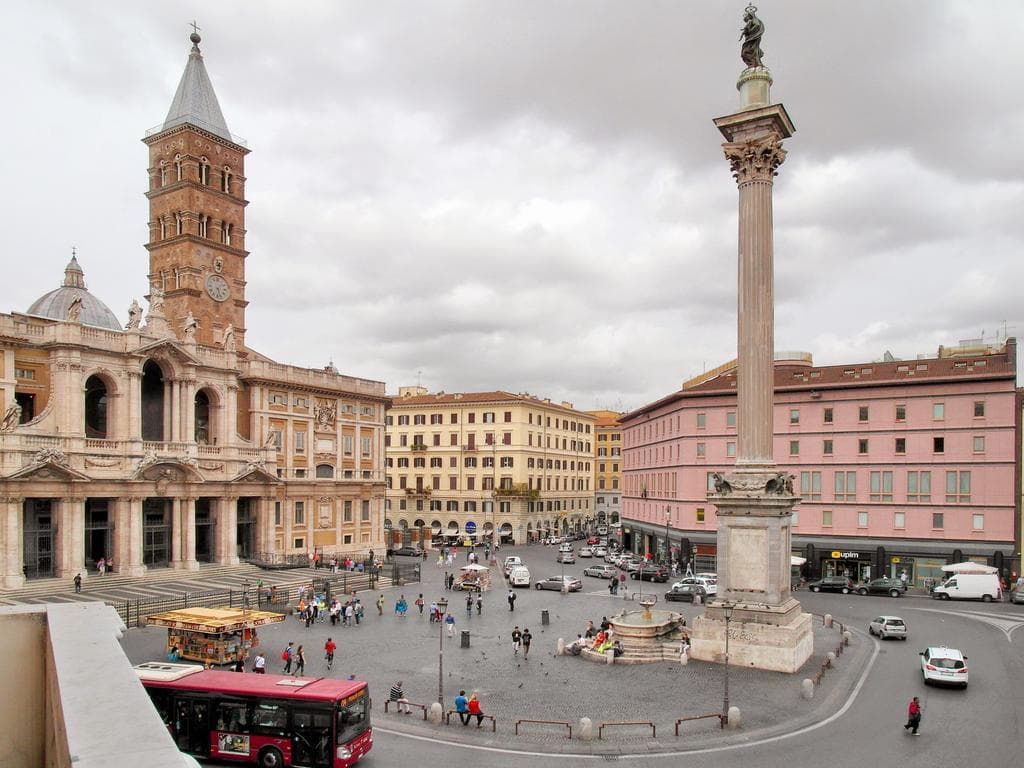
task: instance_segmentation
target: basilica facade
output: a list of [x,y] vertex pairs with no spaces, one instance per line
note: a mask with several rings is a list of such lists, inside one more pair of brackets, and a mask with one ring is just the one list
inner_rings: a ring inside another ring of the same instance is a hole
[[231,564],[272,554],[365,553],[383,548],[385,384],[339,374],[332,363],[318,370],[280,364],[254,351],[246,339],[245,142],[229,132],[199,49],[200,37],[193,33],[191,53],[166,119],[142,139],[148,148],[149,262],[147,308],[132,300],[124,323],[87,288],[83,268],[73,255],[60,285],[20,312],[0,316],[0,589],[17,589],[29,579],[87,577],[101,559],[117,572],[138,576],[153,568],[197,569],[203,561]]

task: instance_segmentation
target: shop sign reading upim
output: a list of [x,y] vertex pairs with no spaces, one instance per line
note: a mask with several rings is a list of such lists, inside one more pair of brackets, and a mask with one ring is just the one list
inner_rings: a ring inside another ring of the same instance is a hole
[[851,552],[831,551],[831,559],[859,559],[859,552]]

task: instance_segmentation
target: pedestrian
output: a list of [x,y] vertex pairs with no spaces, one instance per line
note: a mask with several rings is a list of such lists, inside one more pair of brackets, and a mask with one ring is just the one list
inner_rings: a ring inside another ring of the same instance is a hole
[[444,621],[446,626],[447,633],[449,637],[454,637],[455,631],[455,618],[453,614],[449,612],[446,616]]
[[922,715],[922,710],[920,705],[919,698],[915,695],[908,706],[908,720],[903,729],[910,730],[911,735],[918,736],[918,730]]
[[356,622],[356,615],[355,604],[351,602],[346,604],[345,611],[345,620],[344,622],[346,626],[354,626]]
[[617,594],[618,586],[618,580],[613,576],[609,581],[609,589],[610,595],[614,596]]
[[256,656],[253,663],[253,672],[257,674],[265,674],[266,670],[266,658],[263,652],[261,651]]
[[324,646],[325,656],[325,661],[326,659],[328,669],[332,669],[335,652],[338,645],[329,636]]
[[383,594],[380,594],[376,602],[379,617],[382,616],[383,612],[384,604],[385,602]]
[[482,614],[482,593],[478,591],[476,599],[476,607],[478,616]]
[[477,727],[480,728],[482,724],[483,717],[482,708],[476,691],[474,691],[470,696],[467,703],[467,708],[470,718],[474,716],[477,718]]
[[516,625],[512,632],[511,636],[513,652],[517,656],[520,648],[522,637],[522,633]]
[[180,655],[177,645],[172,645],[170,649],[167,654],[167,660],[173,663],[179,661]]
[[423,615],[424,611],[424,601],[422,593],[419,594],[415,601],[415,604],[417,607],[420,615]]
[[239,673],[245,673],[244,662],[244,658],[240,653],[235,660],[232,665],[232,671]]
[[532,636],[529,629],[525,628],[521,636],[521,640],[524,653],[524,660],[528,658]]
[[299,645],[297,650],[294,655],[295,657],[295,665],[293,673],[293,676],[298,677],[302,677],[304,670],[305,664],[304,645]]
[[510,588],[507,598],[508,603],[510,611],[514,611],[516,596],[515,592]]
[[356,598],[354,606],[354,614],[355,622],[357,626],[361,623],[364,615],[364,610],[362,605],[360,601]]
[[410,714],[411,712],[408,701],[404,694],[402,681],[400,680],[394,683],[389,692],[389,700],[396,703],[398,713]]
[[100,576],[104,575],[106,566],[106,561],[105,557],[101,557],[96,563],[98,573]]
[[906,569],[903,569],[900,574],[900,578],[904,591],[908,588],[909,577]]
[[404,618],[407,610],[407,602],[403,593],[399,599],[396,603],[395,608],[395,613],[400,617]]
[[448,575],[448,590],[452,590],[454,586],[455,579],[455,575],[453,573]]
[[584,636],[589,639],[595,636],[596,631],[592,620],[588,620],[587,627]]
[[466,607],[467,617],[471,617],[472,613],[473,603],[473,594],[469,593],[466,597]]
[[454,701],[456,711],[464,727],[469,724],[468,700],[464,690],[460,690]]
[[74,588],[74,593],[81,593],[82,579],[81,573],[77,573],[73,580]]
[[282,653],[281,658],[285,663],[284,665],[283,674],[288,674],[291,672],[294,652],[294,642],[289,642],[286,648]]

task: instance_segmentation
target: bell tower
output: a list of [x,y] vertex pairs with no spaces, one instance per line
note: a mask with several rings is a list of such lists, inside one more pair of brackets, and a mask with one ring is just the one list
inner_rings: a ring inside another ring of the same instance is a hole
[[191,35],[192,49],[164,123],[148,131],[143,141],[149,149],[149,240],[149,287],[157,286],[164,292],[164,314],[177,337],[185,338],[184,326],[190,312],[198,323],[194,338],[199,344],[217,346],[223,343],[229,328],[239,349],[244,348],[245,320],[245,206],[244,188],[245,182],[244,161],[248,151],[243,140],[230,134],[199,50],[200,36],[196,30]]

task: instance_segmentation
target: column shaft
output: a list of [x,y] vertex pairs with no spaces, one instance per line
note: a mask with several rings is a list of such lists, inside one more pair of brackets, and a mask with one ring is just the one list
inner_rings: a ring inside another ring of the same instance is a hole
[[226,565],[235,565],[239,563],[237,552],[237,513],[238,497],[227,497],[220,502],[220,512],[218,516],[218,538],[220,545],[221,553],[219,562]]
[[0,507],[3,511],[2,529],[0,527],[0,587],[8,590],[22,588],[25,582],[23,567],[24,547],[23,521],[24,515],[24,499],[12,498],[0,499],[3,503]]
[[176,497],[172,502],[171,545],[171,551],[170,555],[171,567],[176,568],[181,567],[182,553],[182,501]]
[[182,560],[181,567],[190,570],[196,570],[200,567],[196,557],[196,498],[186,498],[181,500],[182,508],[181,532],[182,548]]

